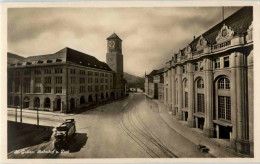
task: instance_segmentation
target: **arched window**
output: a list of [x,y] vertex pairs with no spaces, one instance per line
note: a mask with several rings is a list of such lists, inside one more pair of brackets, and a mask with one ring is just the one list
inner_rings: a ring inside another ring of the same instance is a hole
[[34,106],[35,108],[39,108],[40,106],[40,101],[39,97],[35,97],[34,100]]
[[197,84],[197,88],[204,88],[204,83],[203,79],[199,78],[201,79],[198,79]]
[[218,89],[230,89],[230,82],[228,78],[224,77],[218,80]]
[[50,103],[50,98],[47,97],[46,99],[45,97],[44,108],[50,108],[51,102]]

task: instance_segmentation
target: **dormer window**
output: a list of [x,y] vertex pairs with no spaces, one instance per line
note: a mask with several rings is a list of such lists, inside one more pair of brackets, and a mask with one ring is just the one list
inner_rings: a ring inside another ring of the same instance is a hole
[[27,62],[26,65],[31,65],[32,63],[31,62]]
[[17,66],[21,66],[22,64],[23,63],[19,62],[18,61]]
[[52,63],[52,60],[47,60],[47,63]]
[[15,66],[15,64],[10,64],[11,66]]
[[56,62],[62,62],[62,60],[60,59],[56,59]]
[[42,64],[44,62],[40,60],[39,59],[38,64]]

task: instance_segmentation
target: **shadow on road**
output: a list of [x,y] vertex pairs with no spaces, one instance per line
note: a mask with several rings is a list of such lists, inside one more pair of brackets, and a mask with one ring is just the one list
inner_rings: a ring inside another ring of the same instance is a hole
[[72,140],[71,141],[69,146],[68,149],[70,153],[77,152],[81,150],[81,148],[85,146],[87,142],[88,138],[87,133],[76,133]]
[[21,149],[27,147],[33,146],[41,143],[45,141],[50,141],[51,137],[53,132],[52,131],[53,127],[47,126],[39,126],[30,124],[8,121],[8,152],[10,152],[14,150]]

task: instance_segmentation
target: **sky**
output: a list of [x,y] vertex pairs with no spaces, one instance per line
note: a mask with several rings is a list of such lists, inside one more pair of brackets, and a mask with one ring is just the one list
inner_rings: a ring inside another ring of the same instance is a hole
[[[101,61],[106,61],[107,43],[106,38],[115,32],[123,41],[122,45],[124,61],[124,71],[133,75],[143,77],[145,73],[149,73],[154,69],[159,69],[165,66],[165,63],[170,60],[174,53],[183,48],[192,41],[194,36],[198,37],[223,19],[222,11],[222,7],[180,7],[158,8],[154,7],[146,8],[136,8],[133,7],[129,8],[14,8],[8,9],[8,52],[14,53],[24,57],[54,53],[66,47],[69,47],[87,54],[94,56]],[[224,17],[226,18],[242,7],[225,7]]]

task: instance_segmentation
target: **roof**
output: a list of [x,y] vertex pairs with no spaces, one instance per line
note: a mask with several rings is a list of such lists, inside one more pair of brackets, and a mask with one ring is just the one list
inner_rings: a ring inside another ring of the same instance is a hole
[[66,47],[53,54],[42,55],[36,56],[31,56],[26,58],[22,58],[19,62],[31,62],[32,64],[32,61],[41,61],[57,59],[63,59],[67,62],[69,62],[77,64],[88,67],[105,70],[112,71],[110,67],[105,63],[100,61],[96,58],[95,57],[78,51],[67,47]]
[[19,60],[23,60],[25,58],[21,56],[19,56],[19,55],[8,52],[7,54],[7,58],[10,59],[10,58]]
[[150,76],[154,76],[160,74],[164,72],[164,67],[158,70],[154,70],[149,74],[147,75]]
[[114,33],[108,37],[107,40],[114,39],[120,39],[118,40],[122,41],[118,36],[116,33]]
[[[210,29],[201,35],[202,36],[207,40],[209,44],[215,44],[216,42],[216,38],[218,34],[218,33],[223,26],[224,24],[229,27],[234,31],[234,35],[237,35],[245,33],[251,24],[253,20],[253,7],[244,7],[242,8],[227,18]],[[199,40],[200,36],[196,38],[190,43],[190,44],[192,51],[196,51],[196,46]]]

